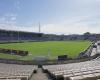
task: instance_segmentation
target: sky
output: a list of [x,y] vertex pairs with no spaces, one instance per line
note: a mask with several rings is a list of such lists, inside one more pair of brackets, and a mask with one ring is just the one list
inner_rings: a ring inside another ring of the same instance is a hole
[[40,22],[41,29],[41,33],[52,34],[82,34],[86,32],[96,33],[100,33],[100,0],[0,0],[0,29],[15,30],[35,32],[39,32],[39,24]]

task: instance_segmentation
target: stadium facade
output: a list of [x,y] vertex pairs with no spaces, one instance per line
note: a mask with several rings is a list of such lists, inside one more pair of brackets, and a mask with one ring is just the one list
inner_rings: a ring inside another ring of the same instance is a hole
[[22,31],[18,31],[4,30],[0,30],[0,41],[3,42],[1,41],[5,42],[8,41],[6,42],[11,41],[11,42],[14,41],[19,41],[22,40],[20,41],[24,40],[22,41],[27,40],[31,40],[29,41],[34,40],[40,40],[43,34],[41,33],[27,32]]
[[0,29],[0,42],[11,42],[15,41],[13,42],[20,41],[55,41],[70,40],[87,40],[96,41],[100,40],[100,34],[95,34],[85,33],[81,35],[78,34],[64,35],[48,34],[39,33],[33,32],[19,31],[8,30],[4,30]]

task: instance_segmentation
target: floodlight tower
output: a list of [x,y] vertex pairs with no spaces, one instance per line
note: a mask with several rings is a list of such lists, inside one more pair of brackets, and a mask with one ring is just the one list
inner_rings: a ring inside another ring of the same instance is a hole
[[[13,42],[13,31],[9,31],[10,35],[10,40],[11,38],[10,42]],[[13,54],[12,51],[12,49],[10,50],[11,54]]]
[[20,41],[19,36],[19,30],[18,32],[18,36],[17,34],[18,38],[18,43]]
[[39,21],[39,34],[41,31],[41,26]]

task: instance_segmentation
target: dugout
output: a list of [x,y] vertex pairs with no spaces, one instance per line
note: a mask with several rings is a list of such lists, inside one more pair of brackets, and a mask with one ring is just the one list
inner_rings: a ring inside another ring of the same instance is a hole
[[69,59],[68,58],[68,55],[59,55],[58,57],[58,61],[65,60]]
[[18,55],[23,56],[27,56],[28,55],[28,51],[17,50],[9,49],[0,48],[0,53],[9,54]]

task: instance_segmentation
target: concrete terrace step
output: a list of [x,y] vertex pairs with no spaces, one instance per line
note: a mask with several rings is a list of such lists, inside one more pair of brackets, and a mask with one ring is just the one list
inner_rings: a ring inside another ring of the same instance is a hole
[[42,72],[42,69],[40,68],[39,67],[36,74],[33,74],[32,78],[30,79],[33,80],[48,80],[47,74]]

